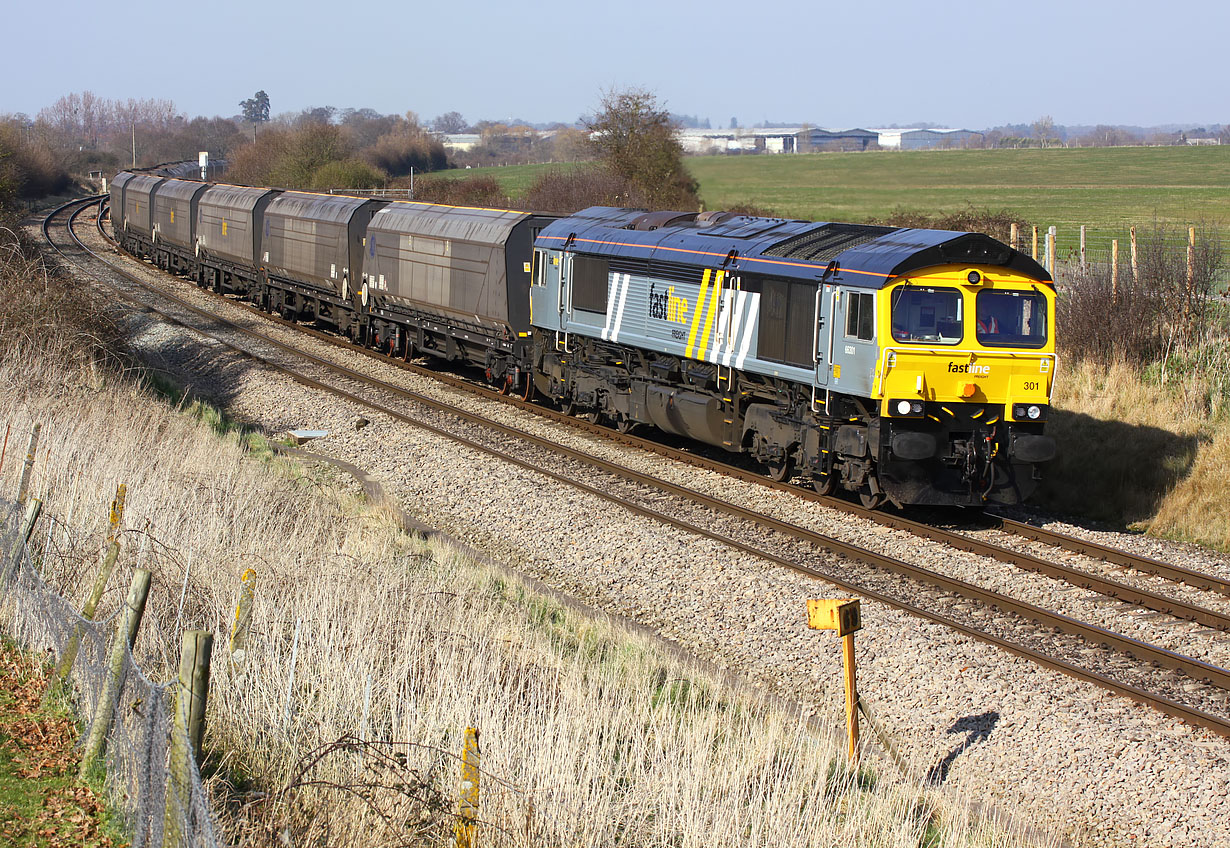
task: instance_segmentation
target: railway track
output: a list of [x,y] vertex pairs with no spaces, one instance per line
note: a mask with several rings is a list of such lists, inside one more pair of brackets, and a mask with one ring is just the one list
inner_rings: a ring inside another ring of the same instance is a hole
[[[434,433],[650,518],[893,606],[1146,704],[1164,712],[1230,737],[1226,692],[1230,689],[1230,671],[859,546],[794,525],[492,421],[350,369],[238,324],[146,283],[89,252],[82,242],[58,245],[51,234],[53,217],[68,217],[67,233],[72,234],[72,221],[97,199],[63,207],[43,224],[46,237],[68,259],[106,263],[115,279],[108,283],[120,296],[315,388]],[[1215,611],[898,516],[871,513],[847,503],[824,498],[826,504],[949,545],[1097,591],[1119,600],[1222,630],[1230,630],[1230,618]],[[1103,553],[1084,543],[1084,551],[1120,565],[1176,579],[1227,595],[1224,581],[1107,549]],[[648,440],[579,422],[603,435],[766,485],[775,485],[756,474]],[[511,401],[543,415],[573,422],[577,420],[519,401]],[[820,496],[792,486],[791,492],[816,499]],[[1078,540],[1060,540],[1049,544],[1082,546]],[[388,358],[368,350],[367,355],[389,362]],[[245,337],[251,343],[242,346],[233,337]],[[333,345],[336,339],[313,332]],[[294,368],[281,358],[299,361]]]

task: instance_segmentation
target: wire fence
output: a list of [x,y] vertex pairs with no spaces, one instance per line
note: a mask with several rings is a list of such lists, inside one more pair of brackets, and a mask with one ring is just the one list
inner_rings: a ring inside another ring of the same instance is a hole
[[1010,245],[1041,262],[1061,284],[1066,278],[1086,273],[1091,266],[1104,266],[1127,278],[1137,279],[1155,270],[1147,265],[1162,256],[1172,258],[1179,266],[1190,266],[1192,275],[1207,274],[1218,287],[1224,287],[1230,279],[1230,239],[1223,238],[1220,228],[1205,225],[1181,227],[1159,223],[1115,228],[1079,226],[1022,227],[1015,229],[1009,239]]
[[[213,815],[194,757],[172,757],[173,741],[191,747],[183,728],[172,722],[177,682],[161,683],[151,680],[132,656],[131,646],[118,629],[122,609],[97,622],[82,616],[72,603],[43,580],[39,551],[25,539],[20,505],[0,498],[3,532],[0,548],[5,558],[0,573],[0,625],[26,649],[71,665],[66,679],[80,715],[84,717],[79,745],[98,732],[105,741],[106,791],[131,836],[133,848],[216,848]],[[99,711],[100,699],[115,692],[114,709]],[[108,659],[113,650],[122,659],[117,670]],[[109,679],[119,684],[108,693]]]

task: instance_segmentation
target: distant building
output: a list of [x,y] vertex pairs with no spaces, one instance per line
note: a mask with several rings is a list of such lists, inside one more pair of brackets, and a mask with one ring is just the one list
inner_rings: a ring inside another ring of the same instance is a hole
[[967,146],[971,140],[982,141],[984,137],[982,133],[963,129],[950,129],[891,128],[872,130],[877,134],[880,147],[887,149],[913,150],[940,147],[960,147]]
[[481,138],[480,134],[474,133],[465,133],[449,134],[441,133],[436,135],[446,149],[463,152],[470,150],[480,144]]
[[831,150],[864,150],[877,143],[877,133],[862,129],[835,129],[795,126],[767,128],[702,129],[686,128],[678,131],[677,138],[686,153],[697,154],[742,153],[789,153]]

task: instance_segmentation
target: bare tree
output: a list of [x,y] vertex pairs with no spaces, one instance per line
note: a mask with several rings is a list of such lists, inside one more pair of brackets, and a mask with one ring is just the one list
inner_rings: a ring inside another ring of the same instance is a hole
[[599,113],[588,125],[593,144],[607,168],[634,188],[646,204],[658,208],[695,208],[699,205],[698,186],[684,165],[682,149],[675,135],[676,129],[667,111],[659,105],[655,96],[644,90],[630,89],[625,91],[609,91],[602,96]]
[[435,118],[432,122],[432,128],[435,132],[449,134],[454,134],[466,132],[468,125],[461,113],[454,111],[449,111]]
[[1045,148],[1050,146],[1055,141],[1054,124],[1053,117],[1046,115],[1039,118],[1033,122],[1032,127],[1034,135],[1038,140],[1041,147]]

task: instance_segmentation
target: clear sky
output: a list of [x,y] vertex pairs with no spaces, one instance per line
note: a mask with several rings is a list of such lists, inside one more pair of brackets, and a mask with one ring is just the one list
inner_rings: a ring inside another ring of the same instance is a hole
[[1230,1],[1082,0],[1015,2],[996,0],[854,0],[802,2],[631,0],[591,3],[580,0],[353,0],[327,3],[310,0],[61,2],[10,0],[3,17],[8,36],[0,56],[0,113],[35,113],[68,92],[89,90],[106,98],[166,98],[188,115],[236,115],[241,100],[265,89],[274,114],[315,106],[370,107],[382,113],[416,112],[425,120],[455,109],[471,121],[517,117],[532,121],[566,121],[594,111],[602,89],[636,87],[652,90],[671,111],[711,118],[715,127],[772,120],[806,121],[833,128],[926,122],[976,129],[1051,115],[1058,124],[1230,123]]

